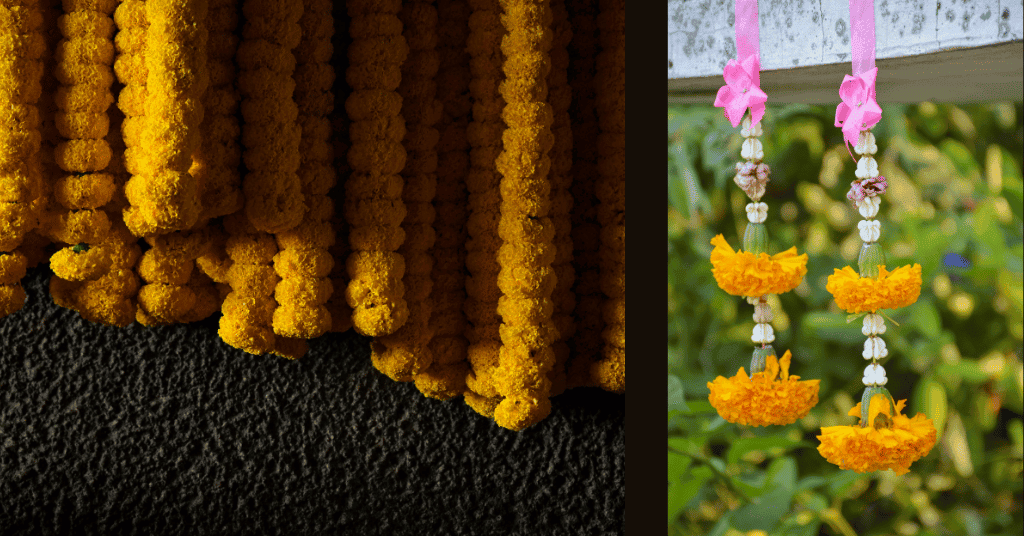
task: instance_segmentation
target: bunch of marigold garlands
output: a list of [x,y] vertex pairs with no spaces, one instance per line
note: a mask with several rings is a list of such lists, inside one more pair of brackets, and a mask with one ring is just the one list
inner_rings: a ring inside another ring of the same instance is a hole
[[[880,227],[876,218],[887,181],[879,175],[874,155],[878,148],[870,131],[863,131],[855,150],[861,157],[848,196],[864,219],[858,227],[863,244],[859,259],[859,273],[848,265],[828,278],[827,288],[841,309],[864,318],[862,332],[866,337],[862,357],[870,361],[861,380],[865,387],[862,400],[848,414],[860,418],[860,425],[823,427],[818,450],[830,463],[862,473],[890,469],[897,474],[907,474],[910,464],[927,454],[936,443],[936,431],[931,420],[920,414],[910,418],[902,414],[906,400],[894,401],[885,386],[888,380],[879,360],[889,355],[881,335],[886,332],[884,309],[896,309],[915,303],[921,291],[921,266],[916,264],[887,271],[879,241]],[[718,286],[730,294],[745,297],[754,307],[753,351],[749,377],[743,366],[731,379],[720,376],[708,384],[710,402],[722,417],[731,422],[751,426],[788,425],[807,415],[818,400],[819,380],[803,380],[789,373],[792,362],[789,349],[779,360],[773,347],[772,312],[765,295],[787,292],[799,285],[806,272],[807,254],[797,255],[795,247],[772,256],[765,251],[767,205],[759,200],[765,194],[770,169],[762,162],[763,148],[757,137],[763,132],[760,123],[751,124],[749,115],[743,121],[741,133],[745,138],[742,155],[747,160],[736,165],[735,182],[752,198],[746,208],[748,219],[741,250],[734,250],[720,234],[712,239],[711,268]]]
[[87,320],[121,328],[135,322],[148,326],[195,322],[218,313],[221,340],[248,353],[300,358],[313,338],[348,329],[371,337],[372,365],[396,381],[412,382],[425,396],[445,400],[463,395],[470,407],[506,428],[522,430],[550,414],[549,398],[573,387],[590,386],[625,393],[625,4],[623,0],[347,0],[0,0],[0,123],[0,318],[16,312],[27,299],[20,282],[27,270],[49,260],[51,297]]

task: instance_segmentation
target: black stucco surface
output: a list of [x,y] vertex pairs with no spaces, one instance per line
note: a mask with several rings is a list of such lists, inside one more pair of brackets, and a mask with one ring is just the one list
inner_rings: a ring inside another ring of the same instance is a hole
[[395,383],[371,368],[367,339],[351,333],[312,340],[310,352],[298,362],[248,355],[222,344],[215,332],[219,315],[195,325],[150,329],[137,325],[121,330],[92,324],[53,304],[45,288],[50,272],[41,266],[23,280],[30,299],[23,310],[0,321],[0,534],[71,533],[104,534],[469,534],[620,534],[625,526],[625,398],[592,389],[575,390],[555,398],[552,416],[521,434],[505,430],[472,412],[462,401],[441,402],[424,398],[412,385]]

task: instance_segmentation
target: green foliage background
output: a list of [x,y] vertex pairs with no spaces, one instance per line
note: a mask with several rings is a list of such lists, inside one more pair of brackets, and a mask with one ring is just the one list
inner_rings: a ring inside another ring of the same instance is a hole
[[[879,216],[888,268],[916,262],[922,264],[924,285],[917,304],[889,313],[900,325],[888,324],[886,368],[893,397],[908,400],[907,414],[926,413],[940,430],[937,446],[900,478],[888,471],[859,475],[827,463],[816,450],[821,426],[855,424],[845,413],[860,399],[863,337],[859,321],[848,323],[825,289],[825,280],[837,267],[854,266],[861,243],[855,226],[860,217],[845,197],[856,168],[833,124],[835,107],[769,106],[764,121],[765,160],[773,170],[768,188],[770,252],[793,247],[809,254],[808,274],[799,288],[772,300],[777,351],[793,350],[792,374],[821,380],[820,401],[807,417],[787,427],[752,428],[724,422],[708,404],[706,383],[718,375],[733,376],[741,365],[749,369],[753,306],[717,288],[711,273],[709,240],[721,232],[733,247],[740,248],[748,199],[732,181],[742,139],[717,108],[703,106],[668,108],[668,534],[842,534],[847,536],[894,534],[951,535],[1022,534],[1022,450],[1024,446],[1022,367],[1022,252],[1024,197],[1021,168],[1024,134],[1021,102],[955,106],[927,103],[885,106],[882,121],[875,127],[880,171],[890,182]],[[951,262],[947,254],[957,254],[968,262]]]

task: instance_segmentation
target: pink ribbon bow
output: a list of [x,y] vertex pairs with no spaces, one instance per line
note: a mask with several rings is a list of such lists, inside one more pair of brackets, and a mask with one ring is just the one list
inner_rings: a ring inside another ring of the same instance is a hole
[[739,126],[745,112],[749,107],[752,117],[752,125],[758,123],[764,115],[767,96],[760,88],[756,82],[760,69],[759,58],[758,54],[751,54],[740,62],[730,59],[724,70],[724,78],[727,84],[721,87],[717,94],[714,106],[719,107],[724,107],[724,115],[734,127]]
[[840,95],[842,102],[837,107],[834,126],[842,128],[845,142],[853,145],[857,144],[860,131],[869,129],[878,123],[883,112],[875,100],[875,85],[878,69],[875,67],[856,76],[846,75],[840,89]]

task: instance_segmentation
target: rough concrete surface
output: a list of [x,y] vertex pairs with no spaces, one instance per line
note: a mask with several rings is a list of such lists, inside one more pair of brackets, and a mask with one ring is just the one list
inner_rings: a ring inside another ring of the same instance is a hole
[[38,267],[23,281],[30,299],[23,310],[0,321],[0,534],[349,534],[496,535],[619,534],[625,530],[625,398],[591,389],[571,391],[555,399],[551,417],[520,434],[502,429],[474,413],[461,401],[442,402],[424,398],[412,385],[392,382],[370,366],[368,340],[355,334],[329,335],[312,342],[310,352],[298,362],[248,355],[227,346],[215,335],[219,315],[198,324],[151,329],[137,325],[121,330],[89,323],[52,303],[46,288],[50,271]]

